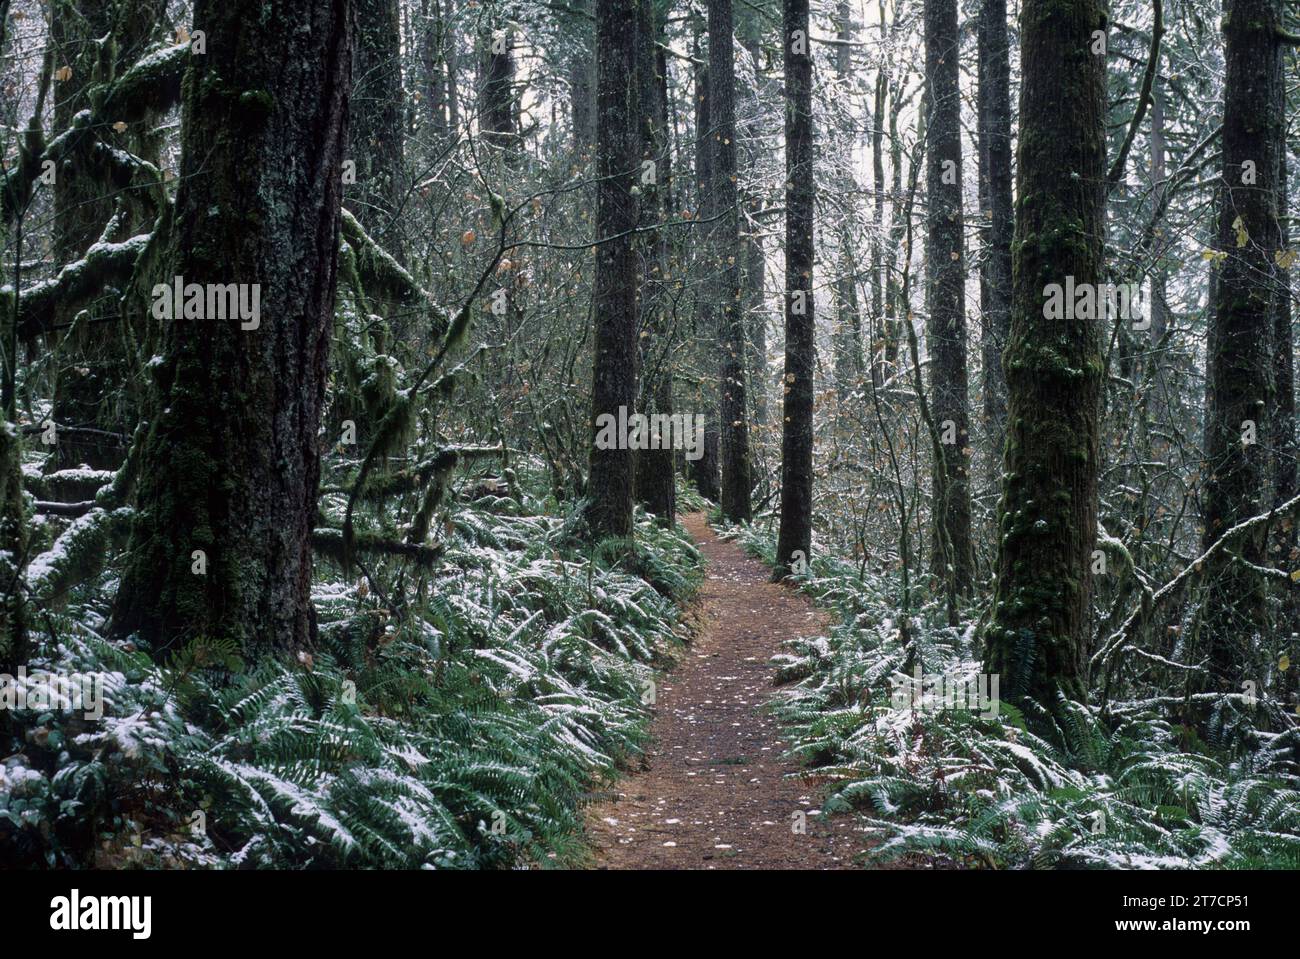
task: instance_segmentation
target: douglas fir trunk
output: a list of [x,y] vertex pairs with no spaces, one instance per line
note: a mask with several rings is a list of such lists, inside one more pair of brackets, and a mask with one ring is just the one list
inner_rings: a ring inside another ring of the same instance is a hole
[[808,0],[785,0],[783,8],[783,37],[787,103],[785,124],[787,201],[786,232],[785,351],[782,412],[782,480],[776,575],[802,571],[811,557],[813,434],[813,376],[815,364],[814,316],[812,291],[814,194],[813,173],[812,87]]
[[[171,240],[170,273],[160,284],[236,284],[250,308],[233,319],[163,318],[165,353],[156,369],[161,395],[143,453],[137,522],[113,617],[116,634],[137,633],[156,646],[171,649],[191,639],[235,641],[245,652],[304,649],[314,642],[310,537],[316,510],[321,416],[334,303],[335,269],[351,71],[352,7],[337,0],[284,0],[277,2],[197,0],[193,27],[206,33],[207,53],[193,57],[185,85],[181,171]],[[168,295],[156,287],[154,315],[178,315]]]
[[1103,280],[1102,243],[1105,232],[1105,57],[1093,34],[1105,29],[1106,15],[1098,0],[1024,0],[1021,19],[1023,73],[1017,170],[1019,206],[1016,227],[1011,329],[1004,355],[1008,402],[1003,494],[999,512],[998,578],[991,621],[986,634],[985,671],[1000,674],[1001,695],[1011,703],[1029,696],[1051,705],[1058,691],[1077,699],[1085,697],[1084,660],[1098,504],[1099,406],[1103,367],[1098,322],[1092,318],[1045,319],[1045,291],[1050,284],[1097,284]]

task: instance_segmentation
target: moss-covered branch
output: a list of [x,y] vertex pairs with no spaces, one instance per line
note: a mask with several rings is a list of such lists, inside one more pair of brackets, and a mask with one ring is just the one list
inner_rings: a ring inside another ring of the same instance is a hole
[[[189,43],[184,43],[161,49],[147,55],[114,81],[91,92],[91,101],[97,105],[94,110],[83,110],[74,117],[71,126],[47,142],[38,120],[34,118],[21,143],[19,162],[8,172],[0,189],[0,215],[6,223],[11,222],[25,209],[37,178],[48,160],[57,165],[81,151],[100,144],[93,131],[120,123],[134,123],[166,112],[179,104],[182,78],[189,59]],[[110,163],[105,169],[113,175],[121,174],[120,166]]]
[[129,534],[133,511],[127,507],[111,510],[95,508],[73,522],[56,540],[50,549],[36,557],[29,565],[25,573],[28,600],[39,608],[56,605],[64,599],[69,590],[94,576],[102,569],[107,556],[121,546]]
[[[362,531],[353,533],[347,548],[346,555],[365,554],[400,556],[413,559],[421,565],[430,566],[442,556],[444,549],[443,545],[426,546],[387,539],[372,533]],[[343,530],[331,528],[318,528],[312,532],[312,546],[319,553],[328,557],[342,565],[346,562]]]
[[166,112],[180,102],[182,78],[189,59],[190,45],[188,41],[157,50],[145,56],[112,83],[103,88],[91,92],[92,102],[98,103],[96,114],[107,122],[137,122]]
[[[150,234],[142,234],[119,243],[99,243],[91,247],[82,259],[64,267],[56,277],[42,282],[22,291],[19,303],[17,332],[20,338],[30,339],[53,328],[58,305],[70,313],[98,297],[107,286],[123,286],[130,279],[139,256],[148,244]],[[11,286],[0,287],[0,311],[12,311],[14,290]]]
[[357,272],[368,297],[380,299],[400,304],[417,306],[427,311],[433,321],[432,334],[440,337],[448,327],[448,315],[401,265],[370,236],[351,213],[344,208],[341,217],[341,234],[354,253]]

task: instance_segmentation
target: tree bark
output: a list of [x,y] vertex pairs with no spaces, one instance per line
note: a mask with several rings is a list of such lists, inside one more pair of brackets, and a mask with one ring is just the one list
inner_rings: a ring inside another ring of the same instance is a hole
[[812,278],[814,258],[814,184],[813,177],[812,78],[808,0],[783,0],[783,32],[786,108],[785,114],[787,206],[786,228],[785,360],[783,381],[782,478],[776,573],[778,577],[804,569],[811,558],[813,463],[813,377],[815,366],[814,311]]
[[[837,398],[841,403],[859,386],[864,367],[861,320],[857,288],[858,267],[850,230],[846,228],[839,232],[839,266],[833,287],[834,295],[836,336],[834,350],[834,367]],[[839,0],[835,15],[837,46],[835,50],[835,65],[836,77],[844,91],[850,89],[851,80],[853,24],[849,0]],[[840,187],[847,196],[857,191],[855,179],[848,169],[855,143],[851,140],[847,145],[849,156]]]
[[504,149],[511,150],[518,144],[514,83],[515,73],[511,31],[507,26],[489,32],[481,39],[481,62],[483,74],[479,108],[480,129],[486,141]]
[[[673,414],[674,344],[671,339],[663,294],[664,274],[667,263],[667,238],[657,227],[664,214],[663,191],[670,177],[667,143],[667,105],[657,45],[663,38],[663,23],[649,0],[638,2],[636,69],[641,165],[638,179],[641,192],[639,218],[643,232],[639,236],[640,254],[644,262],[641,308],[642,379],[637,410],[651,416]],[[674,451],[668,444],[668,436],[662,436],[660,449],[639,450],[636,457],[636,498],[663,523],[670,526],[676,521]]]
[[962,177],[957,0],[925,0],[925,49],[928,92],[927,147],[927,291],[929,318],[927,330],[933,416],[940,433],[933,479],[933,534],[932,569],[954,593],[968,594],[974,577],[969,474],[970,452],[965,306],[965,272],[963,242]]
[[1095,0],[1025,0],[1021,14],[1022,72],[1017,170],[1019,203],[1015,235],[1011,326],[1003,361],[1009,389],[1003,494],[999,512],[998,578],[991,621],[986,633],[985,672],[999,674],[1003,698],[1013,703],[1028,697],[1052,707],[1059,692],[1078,700],[1086,695],[1084,655],[1087,642],[1092,553],[1097,527],[1100,393],[1103,372],[1098,323],[1091,319],[1047,320],[1044,316],[1045,287],[1073,275],[1076,283],[1096,284],[1102,281],[1102,244],[1105,231],[1105,59],[1092,51],[1093,33],[1106,25],[1104,8]]
[[633,528],[633,457],[625,441],[603,449],[596,443],[601,416],[626,417],[634,411],[636,401],[639,261],[634,233],[638,220],[637,200],[632,191],[637,179],[639,148],[636,101],[638,91],[632,66],[636,63],[636,31],[628,26],[636,22],[638,4],[649,0],[596,0],[597,93],[597,160],[596,265],[593,295],[595,331],[593,367],[592,436],[588,491],[588,524],[593,538],[630,536]]
[[751,519],[750,493],[752,486],[746,397],[745,336],[741,283],[741,254],[737,176],[733,20],[731,0],[708,0],[709,69],[713,142],[712,190],[718,218],[712,229],[712,249],[717,280],[715,301],[718,305],[718,345],[721,355],[719,370],[719,455],[721,471],[721,506],[724,517],[736,523]]
[[[1224,13],[1225,73],[1222,180],[1219,191],[1217,251],[1221,257],[1213,299],[1207,374],[1208,399],[1204,462],[1203,543],[1206,547],[1239,522],[1268,508],[1272,486],[1270,444],[1275,393],[1273,360],[1276,284],[1275,256],[1279,242],[1277,193],[1280,164],[1280,53],[1275,31],[1280,21],[1276,0],[1233,0]],[[1265,581],[1258,572],[1225,552],[1216,554],[1202,571],[1205,593],[1200,635],[1209,645],[1209,688],[1235,692],[1255,659],[1252,637],[1266,628]],[[1263,532],[1242,539],[1239,556],[1256,566],[1263,561]]]
[[[696,216],[707,223],[715,207],[712,185],[712,163],[714,140],[710,110],[711,98],[707,60],[700,57],[700,21],[695,17],[696,31],[694,46],[696,68],[694,73],[696,146],[695,155]],[[719,472],[719,431],[713,404],[697,379],[691,390],[695,408],[705,416],[705,437],[702,457],[687,464],[688,472],[698,492],[707,499],[716,502],[721,498]],[[710,345],[716,337],[717,319],[710,290],[696,297],[694,318],[696,338]],[[702,363],[706,376],[711,379],[715,351],[706,346]]]
[[[256,284],[260,292],[259,326],[242,330],[240,320],[184,319],[165,321],[163,362],[158,368],[160,400],[143,450],[137,521],[113,616],[114,634],[138,634],[157,649],[172,649],[191,639],[234,641],[250,656],[311,647],[316,623],[310,597],[312,566],[310,539],[316,513],[321,419],[333,309],[355,9],[341,0],[197,0],[193,26],[208,36],[207,54],[193,57],[185,84],[181,168],[170,251],[171,273],[189,283]],[[205,569],[199,574],[195,551],[202,551]]]
[[[573,130],[573,148],[578,155],[589,154],[595,139],[593,54],[591,20],[586,16],[579,15],[574,18],[574,31],[576,38],[576,49],[570,61],[570,95]],[[574,6],[578,11],[590,13],[592,0],[576,0]]]
[[[878,71],[874,88],[871,137],[873,205],[872,211],[873,225],[871,246],[870,287],[872,300],[869,330],[870,366],[872,387],[879,389],[884,383],[885,305],[881,272],[883,265],[882,237],[884,228],[885,191],[883,151],[887,73],[883,68]],[[886,34],[882,15],[881,34]]]
[[1013,232],[1010,79],[1006,0],[983,0],[978,27],[979,82],[978,87],[980,127],[979,134],[980,179],[988,225],[982,235],[985,254],[981,288],[983,325],[981,337],[982,357],[983,412],[989,445],[996,458],[1000,458],[1004,439],[1007,387],[1001,359],[1010,321],[1012,255],[1011,246]]
[[[1297,458],[1300,448],[1297,444],[1292,296],[1289,268],[1278,264],[1274,300],[1273,349],[1275,389],[1277,399],[1273,427],[1272,445],[1275,452],[1274,485],[1274,505],[1281,505],[1297,493]],[[1289,231],[1287,145],[1284,125],[1278,128],[1282,139],[1279,145],[1277,195],[1279,231],[1278,248],[1286,251],[1289,246]],[[1295,535],[1293,527],[1285,539],[1294,545]]]
[[767,306],[764,287],[766,259],[761,235],[751,233],[744,238],[745,255],[744,274],[749,356],[746,368],[753,372],[749,380],[749,396],[756,424],[766,424],[768,420],[767,347]]

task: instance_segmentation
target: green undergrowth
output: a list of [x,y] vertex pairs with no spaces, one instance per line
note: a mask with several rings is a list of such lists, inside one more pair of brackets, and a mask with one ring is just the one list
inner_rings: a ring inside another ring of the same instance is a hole
[[[679,614],[702,578],[700,557],[686,535],[638,516],[634,546],[614,543],[593,551],[575,537],[576,513],[550,501],[488,497],[450,509],[444,527],[444,554],[433,569],[371,568],[385,594],[323,562],[313,593],[320,623],[318,648],[292,662],[243,663],[237,650],[197,641],[165,666],[129,643],[112,643],[101,636],[114,584],[111,571],[46,622],[31,667],[90,674],[104,683],[103,719],[68,710],[0,711],[0,865],[214,868],[327,867],[492,868],[574,863],[582,854],[583,806],[645,744],[649,680],[686,638]],[[398,594],[406,605],[399,615],[389,605]]]
[[[1163,713],[1154,695],[1112,702],[1105,716],[1097,707],[1061,701],[1054,711],[999,702],[997,710],[933,709],[897,693],[906,677],[976,678],[981,668],[974,621],[949,626],[942,602],[920,594],[902,632],[897,577],[860,572],[850,563],[822,556],[798,585],[837,618],[826,636],[792,641],[774,663],[783,691],[775,707],[796,756],[816,775],[831,782],[823,808],[862,816],[873,846],[861,858],[870,864],[910,857],[938,866],[982,868],[1295,868],[1300,865],[1300,786],[1295,731],[1276,735],[1251,729],[1234,749],[1188,750],[1188,730]],[[775,546],[772,528],[759,524],[729,530],[748,551],[772,565]]]

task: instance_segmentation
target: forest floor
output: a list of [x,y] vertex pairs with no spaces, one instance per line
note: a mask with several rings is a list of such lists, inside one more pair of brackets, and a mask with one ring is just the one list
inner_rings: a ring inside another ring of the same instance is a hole
[[823,818],[819,813],[819,785],[816,780],[787,778],[800,768],[797,761],[785,757],[778,723],[764,707],[773,695],[771,658],[787,639],[819,635],[829,625],[829,617],[795,590],[769,581],[770,571],[735,544],[718,538],[701,512],[681,517],[707,562],[707,574],[696,608],[695,636],[678,664],[659,681],[644,769],[620,781],[589,810],[588,832],[594,846],[595,869],[854,869],[854,855],[869,845],[850,816]]

